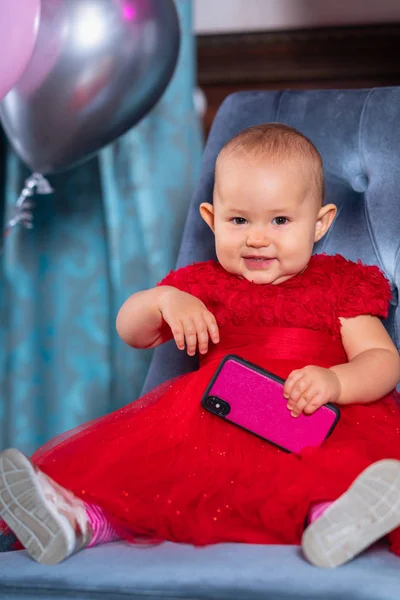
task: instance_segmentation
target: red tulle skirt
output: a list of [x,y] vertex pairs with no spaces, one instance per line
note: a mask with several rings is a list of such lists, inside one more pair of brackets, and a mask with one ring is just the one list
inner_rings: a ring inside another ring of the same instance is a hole
[[[400,458],[400,411],[393,394],[373,404],[343,406],[339,423],[332,435],[320,448],[305,449],[300,455],[288,454],[204,411],[200,405],[201,398],[222,357],[232,352],[285,378],[295,369],[311,363],[326,367],[345,362],[346,358],[340,341],[334,342],[329,335],[319,331],[281,327],[255,328],[243,334],[239,328],[227,327],[221,330],[221,342],[210,350],[199,370],[162,385],[132,404],[54,439],[34,454],[33,460],[45,473],[86,501],[96,503],[107,511],[113,523],[135,539],[145,537],[201,545],[222,542],[238,542],[268,544],[299,544],[310,505],[315,502],[334,500],[345,492],[357,475],[373,462],[385,458]],[[399,534],[392,534],[392,549],[400,555]]]

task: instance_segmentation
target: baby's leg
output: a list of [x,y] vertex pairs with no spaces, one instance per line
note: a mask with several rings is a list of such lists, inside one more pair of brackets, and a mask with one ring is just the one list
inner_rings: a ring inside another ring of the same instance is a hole
[[323,515],[315,519],[310,515],[310,524],[303,534],[302,545],[305,556],[313,564],[320,567],[335,567],[347,562],[400,525],[400,461],[386,459],[376,462],[363,471],[346,492],[339,499],[332,503],[322,511]]
[[0,453],[0,516],[13,531],[33,559],[44,564],[56,564],[82,548],[117,539],[117,534],[108,523],[103,511],[99,508],[86,504],[72,493],[56,483],[37,468],[19,451],[11,449]]
[[309,512],[308,519],[308,524],[312,524],[315,521],[321,517],[326,510],[332,503],[331,501],[327,502],[321,502],[313,504]]
[[92,531],[92,537],[87,547],[92,547],[96,545],[102,544],[119,540],[120,536],[110,523],[104,511],[100,507],[93,504],[89,504],[85,502],[85,506]]

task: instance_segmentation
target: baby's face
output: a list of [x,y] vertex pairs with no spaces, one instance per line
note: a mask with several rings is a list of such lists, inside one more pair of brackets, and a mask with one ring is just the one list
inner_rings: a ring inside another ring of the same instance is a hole
[[307,266],[320,228],[318,222],[321,205],[320,201],[316,196],[316,186],[310,171],[300,162],[269,163],[265,159],[239,155],[228,155],[219,159],[217,167],[214,194],[214,227],[217,257],[222,266],[229,272],[236,274],[258,284],[278,284],[302,272]]

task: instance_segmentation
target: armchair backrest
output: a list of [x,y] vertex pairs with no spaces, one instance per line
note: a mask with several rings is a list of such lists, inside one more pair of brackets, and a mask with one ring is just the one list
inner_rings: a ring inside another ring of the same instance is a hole
[[[359,90],[346,90],[266,92],[239,92],[228,97],[221,106],[213,124],[205,150],[200,176],[189,210],[178,260],[178,267],[215,257],[213,235],[199,216],[199,205],[205,201],[212,201],[215,160],[222,146],[239,131],[253,125],[265,122],[278,121],[294,127],[311,139],[322,155],[326,182],[325,201],[338,205],[338,215],[330,231],[315,247],[315,252],[339,253],[350,259],[378,265],[386,274],[392,283],[393,297],[390,314],[385,324],[396,345],[400,348],[400,311],[397,306],[397,293],[400,278],[400,87]],[[171,342],[156,349],[144,389],[150,389],[159,383],[196,367],[196,359],[190,359]]]

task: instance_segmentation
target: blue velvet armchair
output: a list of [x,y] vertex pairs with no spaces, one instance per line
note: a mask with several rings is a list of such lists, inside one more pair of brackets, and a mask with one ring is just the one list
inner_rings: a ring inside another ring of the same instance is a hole
[[[332,255],[338,252],[351,259],[379,265],[392,282],[393,296],[391,310],[386,325],[396,345],[400,345],[400,311],[397,307],[397,292],[400,279],[400,204],[398,198],[400,191],[400,88],[380,88],[372,90],[327,91],[249,92],[235,94],[227,98],[220,109],[213,125],[205,151],[199,182],[190,207],[177,266],[214,257],[213,237],[198,215],[199,203],[211,199],[215,159],[221,146],[241,129],[261,122],[278,121],[294,126],[310,138],[323,155],[326,181],[326,201],[336,203],[339,210],[333,228],[315,249]],[[154,600],[169,598],[189,600],[210,598],[229,599],[298,600],[327,599],[394,600],[400,598],[400,559],[390,554],[384,544],[376,546],[349,564],[332,571],[319,570],[306,563],[297,547],[226,544],[199,549],[167,543],[149,548],[136,548],[120,542],[83,551],[57,567],[45,567],[30,560],[24,552],[0,553],[0,598],[5,600],[30,598],[127,599],[150,597]],[[145,388],[149,389],[162,381],[196,367],[195,359],[188,359],[170,343],[155,351]]]

